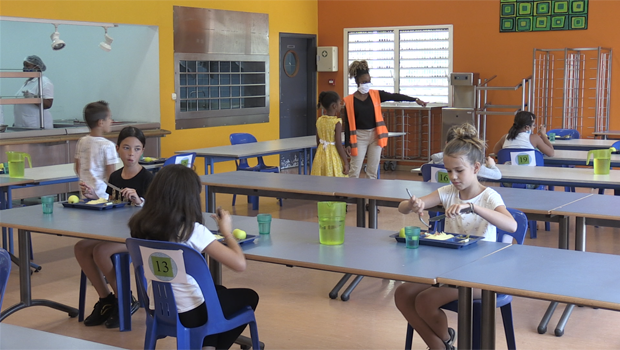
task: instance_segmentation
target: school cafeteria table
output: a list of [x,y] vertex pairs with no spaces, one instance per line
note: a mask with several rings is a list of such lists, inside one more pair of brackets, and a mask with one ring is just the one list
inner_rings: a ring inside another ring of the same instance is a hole
[[520,183],[541,185],[560,186],[598,188],[620,190],[620,170],[610,170],[610,175],[595,175],[592,168],[568,168],[552,167],[530,166],[520,166],[501,164],[496,165],[502,173],[502,178],[498,181],[509,183]]
[[471,288],[479,288],[483,290],[482,298],[482,330],[481,349],[495,349],[495,307],[496,293],[540,299],[620,311],[620,278],[620,256],[606,254],[582,252],[522,245],[512,245],[507,248],[437,277],[439,283],[459,286],[459,302],[471,302]]
[[58,350],[72,349],[81,350],[89,349],[96,350],[105,350],[122,349],[116,347],[61,335],[4,323],[0,323],[0,349],[13,350],[51,349]]
[[551,142],[555,150],[584,150],[586,151],[594,149],[603,149],[608,148],[612,146],[615,140],[606,140],[584,139],[579,139],[561,140],[556,138],[556,140]]
[[[300,160],[298,166],[298,174],[308,174],[306,167],[308,156],[308,151],[317,146],[316,139],[316,135],[281,139],[253,143],[232,145],[185,150],[174,152],[177,154],[196,152],[196,156],[205,158],[205,174],[214,174],[214,163],[236,160],[243,158],[250,158],[260,156],[266,156],[297,151],[300,155]],[[387,137],[392,137],[401,136],[405,134],[401,132],[389,132]]]
[[[544,161],[545,166],[550,165],[575,165],[586,166],[588,151],[560,150],[555,150],[553,157],[549,157],[545,156]],[[611,160],[610,165],[613,167],[620,167],[620,154],[611,154]],[[593,161],[591,158],[588,165],[591,167],[593,166]]]
[[608,130],[610,131],[597,132],[593,132],[593,134],[595,137],[600,136],[603,140],[607,140],[609,138],[613,139],[617,139],[620,138],[620,131],[616,130]]

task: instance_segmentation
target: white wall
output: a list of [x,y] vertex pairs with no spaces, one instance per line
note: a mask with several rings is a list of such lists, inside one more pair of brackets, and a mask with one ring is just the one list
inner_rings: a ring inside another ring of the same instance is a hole
[[[69,25],[60,25],[58,29],[61,39],[66,42],[66,47],[58,51],[52,51],[50,35],[54,32],[54,26],[50,24],[4,21],[0,21],[0,69],[22,69],[24,58],[33,54],[40,57],[48,68],[43,74],[52,80],[55,90],[54,102],[51,111],[54,120],[65,119],[74,119],[83,120],[83,108],[87,103],[99,100],[104,100],[110,103],[113,119],[118,120],[148,122],[160,122],[159,79],[159,60],[158,27],[154,26],[123,25],[108,29],[108,34],[113,38],[112,51],[106,52],[99,48],[99,43],[104,40],[104,29],[100,27]],[[0,96],[14,96],[24,82],[24,79],[5,78],[0,80]],[[4,110],[4,122],[9,125],[13,125],[13,106],[2,106]]]

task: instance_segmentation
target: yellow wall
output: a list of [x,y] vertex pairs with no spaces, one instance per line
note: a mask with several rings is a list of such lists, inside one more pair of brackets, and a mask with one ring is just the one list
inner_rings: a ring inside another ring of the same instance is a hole
[[[2,0],[0,7],[0,15],[6,16],[115,23],[124,24],[151,25],[159,27],[160,63],[160,87],[161,121],[162,128],[173,131],[172,134],[162,139],[162,156],[171,156],[175,150],[209,147],[229,144],[228,135],[233,132],[251,132],[260,141],[279,139],[279,32],[293,33],[318,34],[318,9],[317,0],[276,1],[180,1],[166,0],[148,1],[132,0],[118,1],[96,0],[69,0],[65,1],[45,0],[36,1],[12,0]],[[174,91],[173,40],[173,6],[182,6],[261,13],[269,14],[270,60],[270,123],[181,130],[175,130],[175,105],[170,96]],[[233,170],[234,164],[227,163],[216,166],[217,172]],[[202,160],[197,160],[198,173],[202,173],[203,165]],[[268,163],[278,163],[276,156],[272,156]]]

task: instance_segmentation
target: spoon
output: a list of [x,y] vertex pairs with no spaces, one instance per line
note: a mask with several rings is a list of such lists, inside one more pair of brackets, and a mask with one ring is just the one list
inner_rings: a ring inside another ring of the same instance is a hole
[[[428,223],[424,221],[424,220],[418,212],[418,214],[419,220],[425,225],[429,228],[431,227]],[[407,193],[409,196],[409,198],[413,197],[413,196],[409,190],[410,189],[406,188]]]

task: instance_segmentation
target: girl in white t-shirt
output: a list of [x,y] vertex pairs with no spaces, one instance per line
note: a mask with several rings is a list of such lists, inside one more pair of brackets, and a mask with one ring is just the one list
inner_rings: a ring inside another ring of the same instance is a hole
[[[469,124],[464,124],[454,130],[456,137],[445,146],[444,153],[444,165],[448,173],[451,184],[421,198],[412,197],[400,203],[399,211],[404,214],[412,212],[422,215],[424,209],[440,205],[444,206],[446,215],[445,232],[483,236],[485,240],[496,241],[496,227],[508,232],[515,232],[518,224],[507,210],[500,195],[492,189],[480,184],[477,176],[484,161],[485,145],[477,136],[475,128]],[[440,308],[444,304],[458,299],[458,289],[446,287],[436,288],[425,284],[405,283],[395,290],[395,303],[398,309],[431,349],[454,349],[455,331],[449,328],[445,314]],[[480,290],[474,290],[474,297],[480,298]]]
[[[191,169],[182,164],[165,166],[158,172],[149,187],[143,209],[134,215],[128,223],[132,237],[153,240],[179,242],[208,255],[234,271],[241,272],[245,270],[246,264],[244,253],[232,235],[232,222],[229,213],[224,210],[218,210],[218,214],[211,217],[218,223],[220,234],[224,237],[226,245],[220,243],[203,223],[200,194],[202,187],[198,175]],[[191,328],[201,326],[207,322],[207,310],[200,287],[192,277],[188,275],[188,283],[176,283],[172,284],[180,322],[186,327]],[[254,290],[242,288],[228,289],[220,285],[216,285],[217,294],[225,317],[229,317],[240,310],[248,306],[256,309],[258,302],[258,295]],[[228,349],[244,330],[245,325],[229,331],[206,337],[202,345],[207,348]]]

